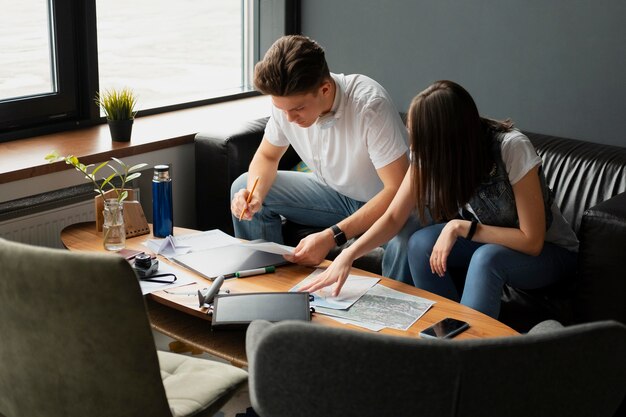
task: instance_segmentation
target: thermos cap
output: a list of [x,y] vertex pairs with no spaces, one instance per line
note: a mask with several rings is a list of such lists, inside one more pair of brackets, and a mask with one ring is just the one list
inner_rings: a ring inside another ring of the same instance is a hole
[[154,170],[153,181],[169,181],[170,179],[169,168],[171,168],[167,165],[155,165]]

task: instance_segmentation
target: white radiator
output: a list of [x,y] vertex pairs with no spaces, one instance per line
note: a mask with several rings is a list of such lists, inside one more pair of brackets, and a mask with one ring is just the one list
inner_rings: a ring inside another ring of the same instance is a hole
[[60,233],[66,226],[77,223],[95,220],[94,207],[93,199],[71,204],[42,212],[27,215],[7,220],[0,222],[0,236],[8,240],[26,243],[36,245],[57,248],[63,248],[60,238]]

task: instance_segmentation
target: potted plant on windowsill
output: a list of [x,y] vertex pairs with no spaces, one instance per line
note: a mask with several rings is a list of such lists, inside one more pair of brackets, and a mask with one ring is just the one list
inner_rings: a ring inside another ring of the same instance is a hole
[[[98,231],[103,230],[103,244],[106,250],[118,250],[124,248],[128,232],[126,228],[127,218],[132,218],[135,223],[140,222],[141,224],[134,224],[131,236],[150,232],[140,204],[136,200],[130,208],[134,209],[132,217],[127,216],[128,213],[124,211],[124,202],[132,191],[125,188],[128,183],[142,174],[138,171],[148,165],[145,163],[129,166],[119,159],[114,157],[110,158],[117,164],[117,167],[107,161],[103,162],[97,166],[93,164],[87,165],[82,164],[76,156],[70,155],[64,157],[53,151],[44,157],[49,162],[55,162],[61,159],[81,173],[95,186],[94,190],[98,195],[95,202],[96,212],[96,226]],[[98,181],[96,174],[106,167],[114,172]],[[119,187],[114,184],[116,177],[120,183]]]
[[133,91],[128,88],[124,88],[119,90],[114,89],[106,90],[97,94],[95,100],[97,104],[105,113],[113,141],[129,141],[131,137],[132,127],[136,113],[135,108],[137,101],[136,97]]

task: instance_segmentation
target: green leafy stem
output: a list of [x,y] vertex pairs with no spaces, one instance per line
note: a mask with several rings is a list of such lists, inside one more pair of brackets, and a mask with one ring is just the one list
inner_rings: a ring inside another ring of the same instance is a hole
[[[102,196],[103,200],[106,200],[105,193],[107,187],[115,191],[117,201],[121,203],[128,197],[128,191],[124,190],[126,184],[142,175],[138,171],[148,164],[143,163],[132,166],[127,165],[120,159],[114,157],[110,158],[119,166],[111,165],[108,160],[95,167],[95,164],[83,165],[75,155],[61,156],[57,151],[53,151],[44,157],[50,163],[63,159],[65,163],[72,166],[78,171],[82,173],[95,187],[94,191]],[[96,174],[104,167],[110,168],[113,172],[106,177],[102,177],[102,181],[97,181]],[[117,177],[121,180],[121,185],[119,188],[114,185],[113,180]]]

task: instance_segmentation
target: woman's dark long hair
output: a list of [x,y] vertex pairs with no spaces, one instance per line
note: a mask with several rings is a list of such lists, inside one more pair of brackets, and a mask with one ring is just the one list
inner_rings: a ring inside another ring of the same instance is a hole
[[435,221],[447,220],[457,216],[459,208],[467,203],[478,186],[491,170],[494,163],[491,151],[491,143],[494,132],[505,132],[512,129],[513,124],[510,120],[498,121],[480,117],[474,101],[469,93],[461,86],[451,81],[442,80],[436,82],[420,93],[412,100],[408,115],[408,125],[411,142],[413,185],[417,200],[417,213],[424,220],[426,207]]

